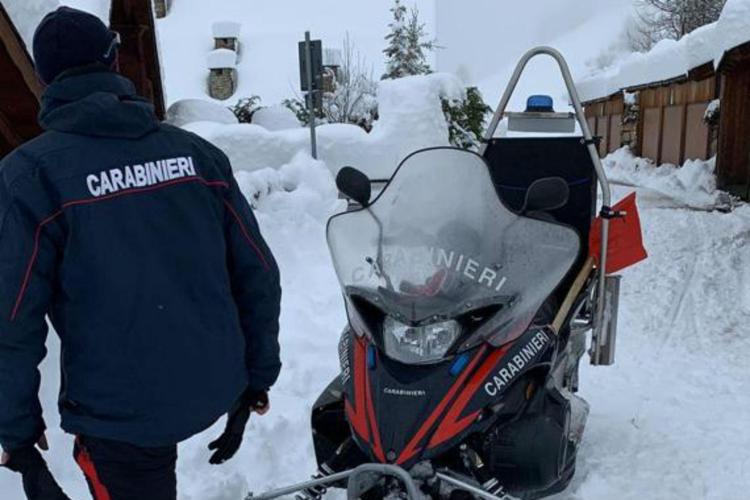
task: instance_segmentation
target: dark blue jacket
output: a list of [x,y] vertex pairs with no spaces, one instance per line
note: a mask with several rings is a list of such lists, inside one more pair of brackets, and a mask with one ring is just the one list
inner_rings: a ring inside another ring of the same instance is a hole
[[262,390],[274,384],[280,369],[278,338],[280,291],[278,269],[249,206],[235,182],[228,159],[219,150],[197,136],[157,121],[151,105],[136,96],[132,82],[111,72],[91,71],[60,78],[45,91],[40,121],[47,131],[4,158],[0,166],[0,445],[9,450],[34,442],[44,427],[38,395],[40,377],[37,367],[45,356],[46,314],[61,340],[62,383],[59,403],[64,431],[127,442],[141,446],[160,446],[176,443],[208,427],[227,410],[246,386]]

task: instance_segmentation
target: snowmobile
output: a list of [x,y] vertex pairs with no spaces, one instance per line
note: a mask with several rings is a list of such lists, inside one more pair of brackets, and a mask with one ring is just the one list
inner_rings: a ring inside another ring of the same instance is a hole
[[[326,232],[335,270],[342,287],[349,322],[339,341],[341,372],[322,393],[312,409],[313,442],[320,471],[309,481],[254,497],[263,500],[289,494],[306,499],[321,498],[329,487],[347,488],[349,498],[535,499],[564,490],[575,473],[576,458],[588,413],[588,403],[578,395],[578,366],[586,351],[587,333],[593,331],[589,353],[594,366],[614,363],[619,277],[606,275],[608,221],[622,215],[610,207],[610,189],[566,62],[558,51],[541,46],[522,58],[496,111],[478,153],[447,147],[420,150],[405,159],[373,202],[370,178],[348,166],[337,175],[338,189],[359,207],[331,217]],[[505,113],[509,100],[529,59],[545,53],[558,61],[576,113],[555,113],[548,98],[532,97],[524,113]],[[495,132],[502,118],[508,117],[510,129],[573,133],[577,120],[581,136],[495,138]],[[596,255],[590,249],[592,223],[598,214],[601,241]],[[602,208],[597,212],[597,183],[601,190]]]

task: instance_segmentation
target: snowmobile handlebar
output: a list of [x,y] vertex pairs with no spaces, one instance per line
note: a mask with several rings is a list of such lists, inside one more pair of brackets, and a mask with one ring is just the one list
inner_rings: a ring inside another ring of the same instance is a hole
[[[611,191],[592,133],[588,125],[581,102],[568,65],[563,55],[556,49],[546,46],[541,46],[532,49],[525,53],[517,65],[486,132],[479,152],[483,156],[487,148],[505,114],[511,98],[526,67],[532,58],[542,55],[546,55],[551,57],[557,62],[567,89],[578,122],[601,188],[603,209],[608,209],[611,205]],[[592,364],[597,365],[601,363],[599,346],[608,344],[607,331],[605,324],[605,285],[609,230],[609,222],[608,218],[602,218],[601,231],[602,242],[598,262],[597,290],[594,314],[594,334],[592,344]]]

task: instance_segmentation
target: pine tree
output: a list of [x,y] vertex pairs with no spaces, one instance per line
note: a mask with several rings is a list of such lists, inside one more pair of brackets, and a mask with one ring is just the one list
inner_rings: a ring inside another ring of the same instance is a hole
[[484,129],[486,117],[492,110],[484,101],[477,87],[468,87],[464,100],[450,100],[445,98],[441,98],[443,110],[448,126],[450,144],[465,149],[475,150],[480,145]]
[[383,51],[386,57],[386,72],[381,79],[393,79],[407,76],[432,73],[432,69],[427,61],[427,53],[437,48],[435,41],[428,39],[428,34],[424,23],[419,21],[419,11],[414,7],[409,14],[400,0],[395,0],[394,5],[391,9],[393,16],[393,21],[389,24],[390,32],[385,38],[388,43],[387,48]]

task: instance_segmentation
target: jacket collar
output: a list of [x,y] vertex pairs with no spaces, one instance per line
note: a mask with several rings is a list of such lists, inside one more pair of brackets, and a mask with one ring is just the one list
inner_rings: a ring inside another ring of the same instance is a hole
[[92,136],[138,138],[158,128],[158,122],[152,105],[145,100],[137,96],[135,87],[130,80],[114,72],[98,67],[88,67],[70,71],[62,74],[46,89],[42,99],[42,108],[39,119],[41,125],[44,129]]

